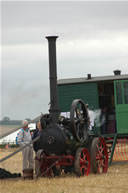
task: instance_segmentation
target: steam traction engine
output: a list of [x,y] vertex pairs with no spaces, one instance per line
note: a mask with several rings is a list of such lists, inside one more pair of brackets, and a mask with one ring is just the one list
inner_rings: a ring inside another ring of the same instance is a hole
[[82,176],[90,174],[90,170],[95,173],[103,173],[107,172],[108,166],[108,159],[107,148],[104,139],[95,135],[92,131],[89,130],[89,118],[88,111],[85,104],[81,99],[77,99],[72,102],[70,113],[70,118],[66,118],[60,115],[60,111],[58,106],[57,83],[56,57],[56,42],[57,36],[51,36],[46,38],[48,39],[49,49],[49,70],[50,78],[49,76],[50,82],[50,107],[49,114],[45,115],[42,115],[41,119],[41,124],[43,128],[39,141],[42,150],[44,151],[39,151],[38,155],[38,159],[40,163],[40,171],[42,176],[51,176],[59,165],[59,170],[62,171],[62,169],[65,173],[70,172],[75,172],[77,176]]

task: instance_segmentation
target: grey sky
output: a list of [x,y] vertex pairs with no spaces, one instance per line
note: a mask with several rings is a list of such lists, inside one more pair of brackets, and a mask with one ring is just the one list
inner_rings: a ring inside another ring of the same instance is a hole
[[1,89],[2,105],[0,119],[7,115],[12,119],[23,119],[28,117],[33,118],[37,116],[42,112],[47,112],[49,108],[48,104],[49,100],[48,47],[48,43],[44,36],[51,35],[58,35],[57,44],[57,57],[58,79],[64,78],[83,77],[90,73],[94,76],[107,75],[112,75],[114,69],[121,69],[123,74],[128,74],[128,2],[89,2],[85,1],[81,2],[47,2],[35,1],[27,2],[3,1],[1,4],[1,34],[1,46],[2,50],[1,55]]

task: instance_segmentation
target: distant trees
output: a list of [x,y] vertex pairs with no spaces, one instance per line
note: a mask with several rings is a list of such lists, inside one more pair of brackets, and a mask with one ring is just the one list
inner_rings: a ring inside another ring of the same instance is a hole
[[25,118],[25,120],[28,120],[26,121],[31,122],[31,119],[29,118]]
[[[5,117],[1,120],[4,121],[11,121],[10,117]],[[25,118],[25,121],[26,119],[29,123],[31,120],[30,118]]]
[[[3,117],[2,121],[1,119],[0,121],[0,125],[17,125],[17,126],[22,124],[22,120],[11,120],[10,117]],[[30,118],[26,118],[27,121],[30,122],[31,122],[31,119]]]
[[5,117],[4,116],[3,121],[10,121],[10,118],[9,117]]

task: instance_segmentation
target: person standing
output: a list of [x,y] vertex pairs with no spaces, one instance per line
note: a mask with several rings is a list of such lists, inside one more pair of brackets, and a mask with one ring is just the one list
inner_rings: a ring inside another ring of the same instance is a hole
[[[38,136],[40,136],[42,131],[42,129],[40,121],[38,121],[36,125],[36,129],[33,134],[32,139],[33,140]],[[40,141],[38,140],[33,143],[33,148],[36,153],[39,149],[41,149],[40,145]]]
[[[40,140],[37,140],[37,141],[33,143],[33,147],[35,152],[35,173],[36,177],[41,176],[40,165],[40,160],[37,158],[41,156],[40,155],[43,151],[40,145]],[[38,121],[36,125],[36,129],[34,133],[33,134],[32,140],[34,140],[36,137],[41,135],[42,129],[40,121]]]
[[[27,169],[31,169],[31,170],[33,174],[33,161],[34,163],[33,156],[33,146],[31,143],[30,145],[26,147],[22,150],[23,164],[23,177],[24,175],[24,174]],[[17,141],[21,148],[22,147],[26,145],[31,142],[32,139],[29,128],[28,127],[28,122],[27,120],[23,120],[22,123],[22,127],[19,132],[18,134]]]

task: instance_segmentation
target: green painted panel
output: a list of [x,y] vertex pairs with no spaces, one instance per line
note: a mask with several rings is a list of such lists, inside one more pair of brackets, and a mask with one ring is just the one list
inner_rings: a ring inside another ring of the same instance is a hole
[[115,98],[116,117],[117,133],[120,134],[128,134],[128,80],[123,80],[121,81],[116,81],[114,82]]
[[[72,84],[62,85],[58,85],[58,91],[59,107],[62,113],[63,112],[69,112],[71,107],[71,105],[74,99],[81,99],[86,103],[84,104],[89,104],[89,108],[94,109],[98,109],[99,107],[98,95],[98,91],[97,84],[95,83],[81,83],[77,84]],[[100,128],[95,126],[94,130],[93,131],[100,134]]]
[[95,83],[89,83],[83,84],[85,83],[80,83],[78,84],[72,84],[62,85],[58,85],[59,106],[62,112],[65,112],[70,111],[70,108],[73,100],[76,99],[82,99],[87,105],[88,103],[90,108],[97,109],[99,107],[98,98],[97,84]]

